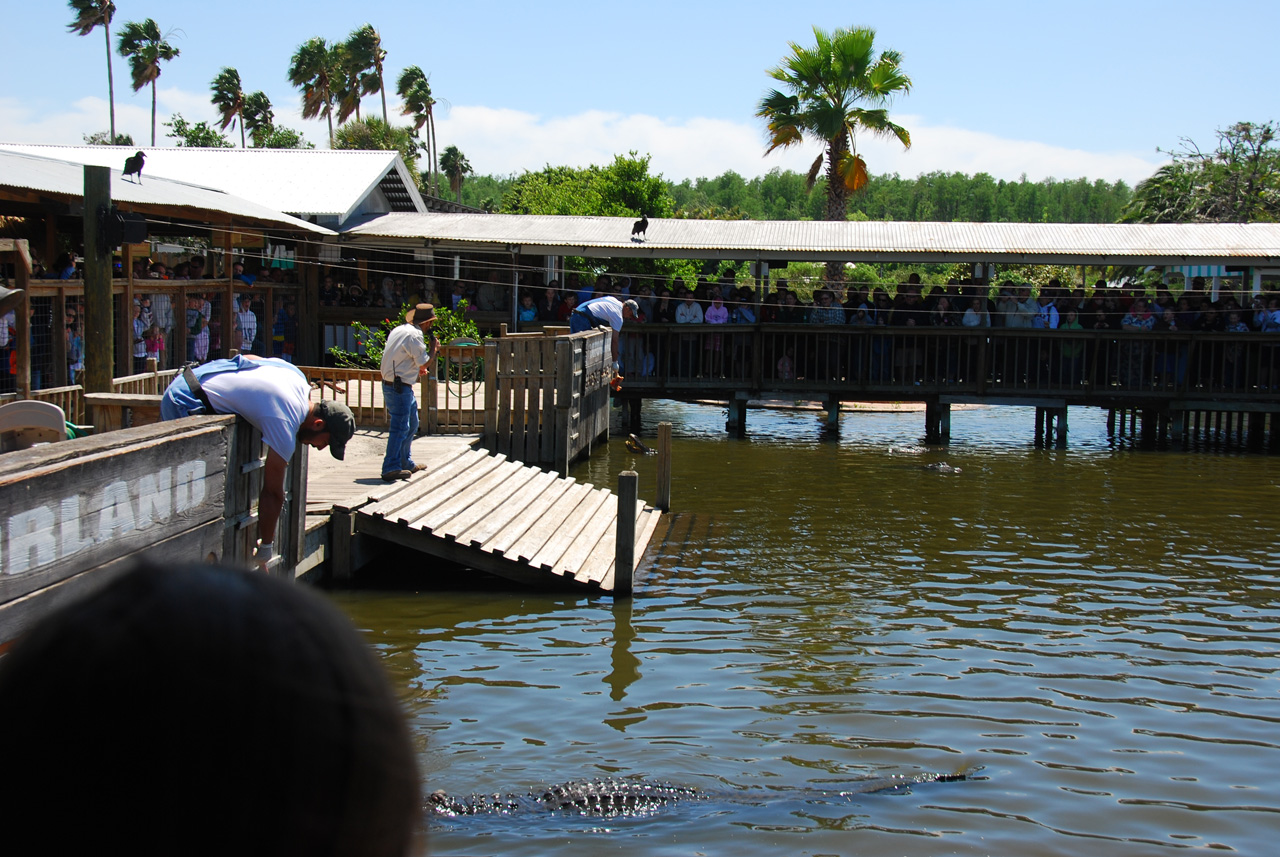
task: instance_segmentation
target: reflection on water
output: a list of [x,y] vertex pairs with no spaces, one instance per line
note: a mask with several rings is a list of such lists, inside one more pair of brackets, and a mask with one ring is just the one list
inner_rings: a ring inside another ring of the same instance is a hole
[[[649,818],[608,820],[555,817],[456,820],[432,827],[432,854],[802,854],[1157,854],[1176,848],[1225,848],[1252,855],[1270,853],[1280,807],[1270,776],[1280,767],[1280,614],[1274,508],[1278,458],[1238,454],[1147,452],[1113,449],[1098,415],[1072,410],[1069,450],[1033,449],[1030,411],[995,408],[954,413],[950,447],[924,447],[922,414],[845,415],[838,437],[824,439],[818,413],[751,413],[748,440],[725,440],[722,411],[670,404],[646,412],[645,436],[661,418],[677,424],[672,532],[630,603],[522,591],[349,593],[334,595],[380,648],[410,711],[428,787],[458,792],[520,791],[561,780],[605,775],[654,778],[721,792],[751,792],[752,800],[701,803]],[[914,787],[907,795],[814,796],[858,776],[961,770],[978,765],[985,780]],[[630,455],[617,440],[574,475],[611,485],[621,469],[639,469],[642,495],[652,495],[654,459]],[[958,474],[928,468],[945,460]]]

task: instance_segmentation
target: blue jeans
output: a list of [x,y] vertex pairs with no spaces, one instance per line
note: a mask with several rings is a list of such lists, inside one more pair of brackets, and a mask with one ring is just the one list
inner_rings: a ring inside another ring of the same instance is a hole
[[417,433],[419,422],[418,408],[413,384],[405,384],[397,394],[394,385],[383,382],[383,392],[389,419],[389,434],[387,448],[382,467],[382,474],[403,470],[410,470],[414,467],[410,446]]

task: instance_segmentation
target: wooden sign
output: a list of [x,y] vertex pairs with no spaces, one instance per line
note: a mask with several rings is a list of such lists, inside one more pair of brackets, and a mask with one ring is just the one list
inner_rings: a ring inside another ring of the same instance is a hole
[[176,421],[40,446],[0,456],[0,640],[9,639],[14,629],[6,617],[14,603],[99,568],[114,566],[145,553],[161,562],[195,562],[218,558],[221,551],[228,448],[235,417],[203,417]]

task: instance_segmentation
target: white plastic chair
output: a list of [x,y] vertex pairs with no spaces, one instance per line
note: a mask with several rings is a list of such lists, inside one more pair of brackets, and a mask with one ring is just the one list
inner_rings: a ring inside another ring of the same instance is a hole
[[65,415],[60,407],[50,402],[35,400],[19,400],[0,406],[0,453],[28,448],[36,444],[60,441],[67,438]]

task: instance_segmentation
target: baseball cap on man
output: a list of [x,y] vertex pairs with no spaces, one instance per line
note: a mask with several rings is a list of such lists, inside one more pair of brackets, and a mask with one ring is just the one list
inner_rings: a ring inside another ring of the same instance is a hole
[[323,419],[326,430],[330,436],[328,447],[333,457],[338,460],[344,460],[345,446],[355,432],[355,424],[354,417],[351,411],[345,404],[329,400],[318,402],[316,408],[316,415]]

